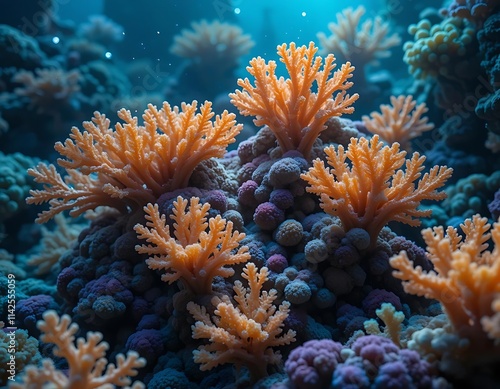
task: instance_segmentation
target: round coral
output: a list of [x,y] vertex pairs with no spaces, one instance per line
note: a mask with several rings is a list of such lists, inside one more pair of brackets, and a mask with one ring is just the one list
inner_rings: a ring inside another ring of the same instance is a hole
[[370,236],[366,230],[359,228],[353,228],[346,233],[345,239],[354,247],[359,250],[363,250],[367,248],[370,244]]
[[269,182],[277,188],[281,188],[286,185],[292,183],[300,179],[301,168],[298,162],[292,158],[283,158],[275,162],[274,162],[269,171]]
[[293,384],[298,389],[321,389],[329,386],[333,372],[342,359],[340,355],[342,348],[342,344],[328,339],[321,340],[311,340],[296,348],[291,352],[285,364],[285,370]]
[[330,267],[324,271],[323,276],[325,283],[326,288],[332,292],[337,296],[349,293],[353,289],[354,285],[354,281],[352,277],[345,271],[341,269],[334,267]]
[[284,290],[285,298],[288,301],[293,304],[301,304],[305,303],[311,299],[312,293],[311,289],[308,284],[303,281],[299,280],[295,280],[286,285]]
[[336,249],[333,255],[332,263],[334,266],[342,268],[350,266],[358,262],[360,258],[358,251],[352,246],[348,245],[342,245]]
[[305,257],[308,262],[315,264],[322,262],[327,259],[328,255],[328,249],[324,241],[320,239],[313,239],[307,243],[304,249]]
[[268,269],[276,273],[280,273],[288,266],[288,262],[285,256],[284,256],[280,254],[274,254],[269,257],[266,262],[266,265]]
[[256,181],[251,180],[247,180],[239,187],[237,193],[238,197],[238,201],[243,205],[250,206],[254,206],[258,204],[254,196],[255,191],[259,186]]
[[285,216],[283,211],[274,204],[270,202],[265,202],[258,205],[253,215],[253,219],[257,226],[264,230],[273,230],[284,220]]
[[274,189],[270,194],[270,202],[274,203],[277,206],[281,209],[285,210],[293,206],[294,202],[294,198],[292,194],[289,190],[285,189]]
[[303,228],[300,222],[292,219],[289,219],[280,224],[275,233],[274,237],[277,242],[283,246],[294,246],[298,244],[302,240],[303,236]]
[[391,292],[384,289],[372,289],[364,299],[362,304],[364,312],[366,313],[368,317],[372,318],[376,318],[376,310],[380,308],[383,303],[390,303],[395,307],[397,311],[402,311],[402,306],[400,298],[395,294]]

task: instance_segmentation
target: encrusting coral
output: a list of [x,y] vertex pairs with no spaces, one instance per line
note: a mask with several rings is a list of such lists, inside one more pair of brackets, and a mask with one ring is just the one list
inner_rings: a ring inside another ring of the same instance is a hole
[[79,328],[76,323],[71,323],[71,319],[67,314],[60,317],[53,309],[43,313],[43,319],[38,322],[37,326],[43,333],[40,339],[46,343],[51,343],[55,345],[53,352],[55,356],[66,358],[68,365],[68,371],[64,372],[56,369],[51,359],[43,359],[41,367],[29,365],[25,369],[22,382],[10,384],[10,388],[16,389],[49,387],[45,385],[51,384],[51,387],[77,389],[111,389],[117,387],[136,389],[144,388],[143,383],[136,381],[130,386],[132,377],[137,375],[137,369],[145,366],[145,360],[133,351],[129,351],[126,357],[122,354],[116,355],[116,364],[109,364],[105,356],[106,351],[109,347],[108,342],[102,341],[103,335],[98,332],[87,334],[87,339],[78,338],[75,345],[75,335]]
[[[498,327],[498,310],[500,291],[500,222],[495,223],[491,230],[487,219],[477,214],[471,219],[466,219],[460,227],[465,235],[464,240],[455,227],[449,227],[445,230],[440,226],[423,230],[422,234],[426,244],[429,257],[434,266],[434,270],[426,273],[419,266],[415,267],[404,251],[390,259],[391,266],[396,269],[392,274],[403,281],[405,292],[439,300],[455,331],[459,336],[470,340],[468,356],[476,355],[480,349],[481,357],[488,357],[488,351],[494,351],[494,339],[498,342],[500,331]],[[492,251],[486,250],[491,236],[495,246]]]
[[73,126],[70,138],[63,143],[57,141],[55,148],[63,157],[57,163],[66,170],[67,174],[63,179],[54,165],[42,163],[28,171],[37,183],[44,184],[44,189],[30,191],[31,197],[27,197],[28,204],[50,203],[50,209],[42,212],[36,220],[40,223],[46,222],[57,214],[70,209],[69,215],[76,217],[88,210],[92,210],[100,206],[110,206],[122,212],[139,209],[150,202],[154,202],[164,192],[186,187],[194,168],[201,162],[213,157],[222,157],[228,145],[233,143],[242,126],[235,123],[235,115],[225,111],[212,122],[213,114],[209,100],[205,102],[197,113],[197,101],[188,104],[182,103],[180,109],[165,102],[160,110],[150,104],[143,114],[144,125],[139,125],[137,117],[133,117],[130,111],[122,109],[117,114],[125,123],[117,123],[114,130],[110,128],[110,119],[96,111],[91,122],[83,122],[84,132]]
[[186,289],[196,294],[211,294],[213,278],[219,276],[226,278],[234,275],[234,269],[225,266],[246,262],[251,258],[246,246],[238,247],[239,243],[245,238],[245,234],[233,230],[233,223],[224,219],[219,215],[206,221],[211,204],[205,203],[200,205],[198,197],[191,197],[189,210],[187,210],[188,201],[179,196],[174,203],[173,215],[169,216],[175,222],[172,235],[164,214],[160,216],[158,205],[149,204],[144,207],[147,222],[145,226],[137,224],[134,228],[140,239],[146,239],[149,245],[136,245],[136,251],[141,254],[147,254],[151,257],[145,261],[152,270],[161,269],[167,272],[161,276],[163,281],[170,283],[180,280]]
[[[443,200],[447,193],[438,191],[452,174],[452,169],[445,166],[435,166],[419,180],[415,187],[415,181],[421,177],[425,157],[415,152],[409,160],[405,159],[406,151],[399,151],[399,143],[394,143],[391,147],[383,145],[377,134],[370,140],[352,138],[346,152],[341,144],[336,152],[334,145],[324,149],[328,165],[332,168],[327,168],[322,160],[316,159],[309,171],[300,176],[309,183],[307,191],[320,196],[321,206],[326,213],[339,217],[346,232],[356,227],[366,230],[371,237],[370,248],[374,248],[380,231],[389,221],[397,221],[413,226],[421,225],[419,218],[430,216],[431,209],[421,210],[417,208],[423,200]],[[406,170],[401,169],[406,162]],[[346,160],[350,160],[350,167]]]
[[432,130],[435,126],[431,123],[428,123],[428,118],[422,115],[428,111],[425,102],[418,105],[411,95],[405,96],[402,95],[397,97],[393,96],[390,98],[392,106],[388,105],[380,105],[381,112],[372,112],[370,116],[365,115],[362,117],[364,125],[368,131],[374,134],[378,134],[380,138],[390,144],[398,142],[401,148],[407,151],[411,151],[411,139],[420,136],[423,132]]
[[276,48],[281,61],[285,64],[289,78],[276,77],[276,61],[265,62],[261,57],[253,58],[246,70],[255,78],[255,87],[248,78],[238,80],[238,85],[244,89],[230,94],[232,104],[236,106],[242,115],[255,116],[254,123],[258,126],[267,125],[274,134],[283,153],[296,150],[308,157],[319,134],[326,128],[325,123],[329,118],[351,113],[355,110],[351,105],[359,98],[358,94],[349,95],[345,92],[354,84],[349,81],[355,68],[348,61],[340,69],[332,73],[336,66],[334,54],[329,54],[324,59],[316,54],[318,49],[312,41],[308,46],[297,47],[293,42],[287,47],[286,43]]
[[192,327],[194,339],[208,339],[211,343],[200,346],[194,352],[194,361],[201,364],[200,370],[209,370],[221,364],[232,363],[238,368],[245,366],[249,369],[253,381],[268,375],[267,367],[271,365],[279,365],[282,360],[280,352],[272,349],[295,341],[295,331],[291,330],[280,336],[283,330],[284,321],[288,316],[290,303],[285,301],[277,308],[273,303],[277,296],[277,292],[274,288],[268,292],[262,290],[264,284],[268,279],[268,270],[265,266],[258,271],[255,263],[249,262],[243,270],[241,276],[248,281],[248,289],[239,280],[235,281],[234,288],[236,305],[235,307],[228,296],[215,297],[211,300],[216,309],[211,319],[205,308],[191,302],[186,306],[197,322]]

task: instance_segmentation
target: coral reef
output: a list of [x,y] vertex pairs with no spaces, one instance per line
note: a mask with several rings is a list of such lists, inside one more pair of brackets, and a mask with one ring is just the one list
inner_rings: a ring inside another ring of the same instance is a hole
[[159,0],[127,5],[115,0],[88,3],[47,1],[4,7],[0,33],[0,387],[138,387],[188,389],[453,388],[472,387],[497,388],[500,382],[500,295],[499,284],[500,200],[498,100],[500,8],[497,0],[452,0],[436,5],[430,0],[380,1],[385,5],[311,2],[245,2],[233,0],[167,2]]
[[401,40],[397,33],[389,34],[390,24],[382,19],[380,16],[376,16],[372,19],[368,19],[361,23],[361,19],[366,12],[365,6],[360,6],[355,9],[351,8],[347,8],[336,14],[337,22],[328,24],[328,28],[332,33],[329,37],[322,33],[318,33],[318,38],[322,49],[320,54],[325,55],[331,53],[339,57],[341,61],[348,61],[359,69],[356,75],[356,82],[360,82],[362,85],[367,84],[364,77],[365,67],[371,63],[376,63],[377,59],[389,57],[391,54],[390,49],[400,44]]
[[189,59],[184,69],[181,83],[191,86],[193,95],[199,94],[212,100],[220,93],[225,91],[234,85],[235,71],[238,67],[240,58],[248,53],[255,44],[250,35],[244,34],[241,28],[237,25],[225,22],[200,20],[202,21],[191,23],[191,29],[183,29],[180,34],[174,36],[174,41],[169,51],[179,57]]

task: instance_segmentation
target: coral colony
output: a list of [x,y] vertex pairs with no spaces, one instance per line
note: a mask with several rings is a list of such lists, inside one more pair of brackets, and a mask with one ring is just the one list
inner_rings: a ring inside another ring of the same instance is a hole
[[[261,389],[424,388],[500,387],[500,113],[498,81],[500,74],[500,1],[447,1],[442,10],[435,2],[400,2],[405,11],[388,16],[362,7],[341,9],[328,27],[332,35],[318,32],[317,43],[279,42],[275,56],[259,53],[259,45],[232,19],[178,19],[182,27],[170,35],[171,72],[145,58],[127,62],[122,48],[133,38],[130,16],[110,11],[116,18],[96,14],[79,26],[58,19],[56,5],[23,10],[48,17],[31,34],[14,24],[0,24],[0,290],[0,386],[11,388],[143,388],[202,389],[256,388]],[[240,58],[252,54],[245,71]]]

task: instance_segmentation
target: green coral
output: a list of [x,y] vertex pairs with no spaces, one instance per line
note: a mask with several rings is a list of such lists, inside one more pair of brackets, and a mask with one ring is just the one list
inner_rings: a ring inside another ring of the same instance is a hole
[[458,18],[448,18],[438,24],[432,25],[430,21],[426,19],[421,20],[418,24],[409,25],[408,32],[414,36],[414,41],[409,41],[404,44],[404,61],[408,64],[409,72],[417,79],[424,79],[428,77],[435,77],[440,76],[449,77],[450,65],[455,64],[459,61],[466,61],[470,52],[470,48],[475,39],[476,32],[466,20]]

